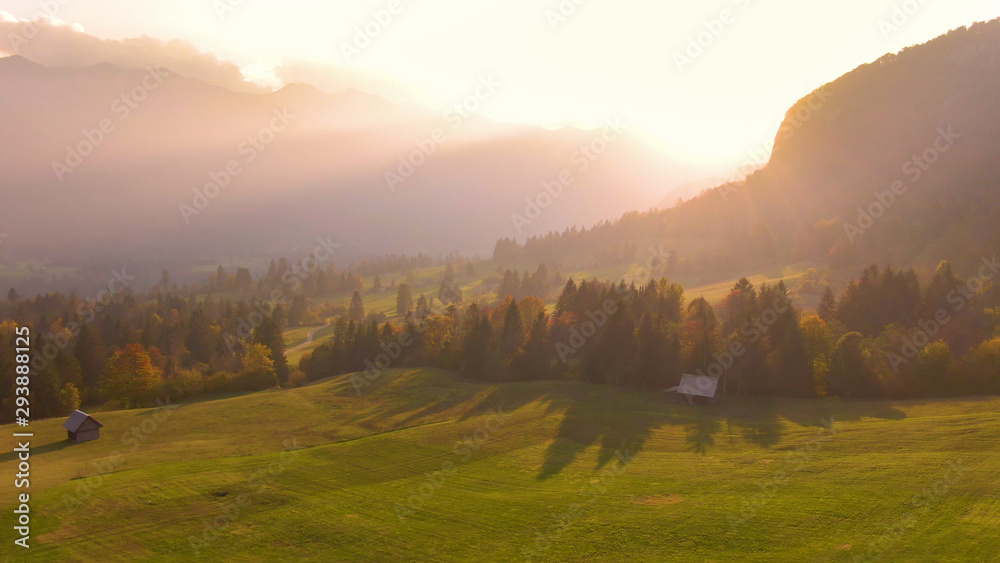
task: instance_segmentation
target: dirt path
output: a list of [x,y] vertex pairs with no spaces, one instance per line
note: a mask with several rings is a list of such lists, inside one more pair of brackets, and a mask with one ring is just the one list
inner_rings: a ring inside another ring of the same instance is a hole
[[307,338],[305,342],[299,345],[289,349],[285,350],[285,355],[293,351],[298,350],[307,346],[313,342],[314,337],[315,333],[321,330],[330,326],[330,324],[327,324],[312,330],[308,333]]

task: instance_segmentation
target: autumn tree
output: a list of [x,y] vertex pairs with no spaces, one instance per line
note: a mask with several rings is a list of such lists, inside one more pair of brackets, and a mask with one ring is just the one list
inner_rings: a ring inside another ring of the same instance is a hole
[[131,344],[113,355],[108,361],[101,379],[101,390],[106,398],[120,402],[127,408],[134,408],[151,400],[156,390],[162,383],[162,375],[160,370],[154,366],[147,350],[140,344]]
[[283,332],[283,322],[284,316],[282,308],[278,306],[270,317],[265,317],[260,326],[254,332],[254,342],[268,347],[279,382],[282,385],[287,382],[290,372],[285,354],[285,346]]
[[263,344],[256,343],[249,346],[246,350],[242,360],[243,368],[239,375],[240,387],[247,390],[259,390],[271,388],[278,384],[278,380],[275,363],[272,359],[272,350]]
[[800,324],[807,360],[812,369],[813,393],[818,397],[826,396],[830,367],[830,355],[831,349],[829,333],[825,322],[819,315],[813,315],[803,319]]

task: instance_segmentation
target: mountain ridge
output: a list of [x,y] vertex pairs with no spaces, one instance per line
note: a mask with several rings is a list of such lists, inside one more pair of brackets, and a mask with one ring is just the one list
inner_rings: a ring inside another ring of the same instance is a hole
[[[494,254],[504,261],[557,261],[576,264],[604,264],[617,260],[646,261],[643,247],[663,248],[675,251],[672,275],[703,282],[722,279],[748,269],[816,260],[838,271],[853,271],[871,261],[931,269],[944,258],[969,267],[996,251],[974,233],[1000,232],[1000,191],[997,184],[1000,167],[1000,18],[956,29],[943,36],[862,65],[805,96],[790,107],[776,136],[771,161],[742,181],[722,184],[675,208],[647,213],[629,213],[617,220],[575,233],[552,233],[517,244],[501,239]],[[962,136],[949,151],[933,149],[944,129]],[[905,182],[900,194],[884,195],[898,180]],[[932,166],[919,164],[925,153],[936,160]],[[916,177],[908,170],[922,168]]]
[[[311,86],[292,85],[267,94],[236,92],[174,74],[144,92],[140,82],[151,71],[106,65],[99,68],[50,68],[17,59],[0,64],[0,101],[5,120],[0,129],[0,164],[9,175],[0,195],[12,202],[0,218],[23,252],[50,255],[99,250],[105,256],[147,254],[155,249],[167,256],[220,256],[256,253],[264,247],[294,249],[321,235],[359,244],[369,252],[487,252],[498,235],[517,232],[509,216],[524,212],[526,198],[536,198],[543,184],[570,166],[573,153],[598,132],[567,128],[554,133],[540,127],[497,123],[475,114],[454,116],[396,103],[358,90],[327,94]],[[531,225],[530,233],[596,223],[633,209],[649,207],[668,179],[698,176],[697,169],[665,160],[657,151],[625,137],[604,153],[555,206]],[[285,132],[279,133],[237,183],[241,187],[215,199],[198,219],[217,216],[192,227],[176,210],[209,181],[207,176],[238,156],[241,140],[266,128],[273,110],[282,105],[296,105],[302,111]],[[84,131],[91,131],[106,118],[115,127],[78,166],[56,178],[52,167],[71,158],[75,147],[87,149]],[[419,159],[417,142],[427,144],[439,128],[446,138],[432,145],[399,194],[388,188],[385,174],[401,167],[401,158]],[[143,98],[121,118],[110,109],[116,100],[133,94]],[[78,235],[69,240],[45,235],[60,224]],[[24,209],[45,207],[45,216],[29,225]],[[441,223],[455,225],[451,233],[434,232]],[[612,199],[606,191],[612,184],[618,190]],[[492,213],[476,216],[475,209],[489,209]],[[385,217],[386,221],[364,221],[365,217]],[[462,203],[451,208],[436,201]],[[105,210],[119,206],[131,213]]]

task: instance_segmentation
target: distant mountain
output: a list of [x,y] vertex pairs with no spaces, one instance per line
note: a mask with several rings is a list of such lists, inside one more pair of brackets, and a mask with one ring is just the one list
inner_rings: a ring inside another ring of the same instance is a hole
[[808,260],[855,272],[860,264],[876,262],[932,268],[942,259],[951,259],[962,272],[977,269],[982,257],[1000,253],[1000,19],[950,31],[945,35],[862,66],[802,98],[788,112],[776,138],[770,163],[741,182],[716,187],[673,209],[631,214],[588,230],[555,233],[517,245],[505,240],[497,244],[498,257],[591,264],[625,260],[646,262],[650,247],[666,249],[672,276],[714,281],[750,270]]
[[656,207],[658,209],[667,209],[676,206],[679,201],[682,202],[689,200],[707,190],[721,185],[726,183],[726,179],[719,177],[712,177],[685,183],[670,190]]
[[[104,64],[83,68],[47,68],[18,56],[0,59],[0,223],[8,249],[22,254],[191,258],[311,249],[316,236],[330,236],[365,253],[475,251],[488,252],[497,237],[530,235],[608,220],[632,209],[648,208],[666,184],[696,176],[698,172],[671,162],[626,134],[608,143],[598,140],[603,131],[559,130],[496,123],[464,110],[438,114],[353,90],[330,95],[308,85],[294,84],[269,94],[238,93],[179,76],[168,69],[126,69]],[[217,195],[210,183],[231,164],[238,172]],[[479,89],[483,101],[468,100],[469,107],[488,102],[489,85]],[[561,190],[551,187],[561,176],[572,179]]]

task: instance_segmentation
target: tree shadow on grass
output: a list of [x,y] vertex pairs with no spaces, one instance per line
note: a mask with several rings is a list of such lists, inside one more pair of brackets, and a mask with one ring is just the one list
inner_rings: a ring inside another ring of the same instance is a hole
[[[462,421],[493,411],[512,412],[531,402],[544,399],[551,392],[550,385],[560,385],[554,382],[522,382],[514,385],[465,379],[453,372],[401,368],[394,370],[388,370],[369,387],[364,388],[362,398],[380,399],[391,396],[391,401],[374,401],[377,411],[364,411],[345,423],[349,424],[364,419],[375,417],[382,420],[403,417],[396,422],[403,427],[454,409],[457,420]],[[335,394],[357,396],[352,386],[345,382],[334,389]],[[402,387],[393,388],[395,377]]]
[[[545,451],[545,458],[538,474],[540,480],[548,479],[558,474],[582,453],[596,443],[600,443],[596,470],[617,458],[631,458],[641,450],[654,430],[666,424],[680,423],[682,419],[673,410],[660,410],[642,400],[637,401],[633,393],[623,393],[619,390],[602,385],[576,384],[569,396],[554,398],[549,406],[547,416],[561,413],[562,419],[554,440]],[[694,432],[694,440],[701,440],[700,432]]]
[[554,440],[547,449],[538,477],[541,481],[557,475],[593,444],[599,443],[597,470],[620,455],[637,456],[655,430],[669,426],[682,427],[688,452],[705,455],[715,446],[716,435],[725,428],[731,434],[738,434],[742,440],[766,450],[779,445],[785,436],[787,425],[806,427],[828,427],[833,422],[874,418],[886,420],[898,420],[906,417],[906,413],[886,401],[859,401],[783,399],[779,398],[739,398],[723,397],[715,405],[707,407],[668,403],[654,392],[623,389],[597,385],[578,384],[577,392],[568,397],[560,395],[553,398],[549,408],[550,415],[560,410],[563,417]]
[[508,414],[512,413],[529,404],[536,402],[552,402],[553,396],[560,395],[565,386],[565,382],[548,381],[535,381],[531,382],[519,382],[512,384],[501,383],[492,385],[487,392],[481,394],[476,401],[459,420],[466,420],[490,412],[502,412]]
[[[544,405],[544,417],[555,416],[561,418],[553,440],[546,450],[537,478],[544,480],[559,474],[583,452],[598,443],[597,470],[619,457],[629,458],[638,454],[656,430],[670,426],[682,428],[686,450],[703,456],[716,446],[716,436],[725,429],[730,435],[766,450],[780,445],[788,426],[811,427],[829,427],[830,421],[849,421],[870,418],[893,420],[905,418],[905,413],[890,402],[830,399],[810,400],[761,397],[721,397],[718,403],[708,407],[669,403],[662,392],[565,381],[542,381],[495,383],[466,380],[451,372],[403,369],[388,371],[365,392],[374,395],[392,396],[395,400],[377,405],[376,410],[358,414],[359,419],[403,417],[402,426],[452,410],[460,421],[498,411],[512,413],[528,404],[540,402]],[[344,379],[333,391],[339,395],[356,394]]]
[[[61,450],[75,444],[68,439],[64,439],[64,440],[47,444],[40,446],[31,448],[30,453],[31,456],[40,456],[52,452]],[[18,459],[18,452],[11,451],[0,455],[0,463],[8,461],[12,461]]]

